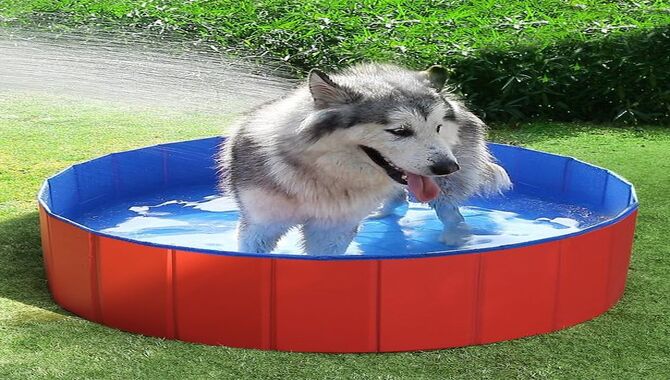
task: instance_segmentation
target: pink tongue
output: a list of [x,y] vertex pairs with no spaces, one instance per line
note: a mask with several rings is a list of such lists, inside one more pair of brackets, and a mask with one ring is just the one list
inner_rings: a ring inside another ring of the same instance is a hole
[[438,196],[440,190],[438,186],[432,178],[418,175],[406,172],[408,186],[410,191],[414,194],[417,199],[422,202],[427,202],[432,200]]

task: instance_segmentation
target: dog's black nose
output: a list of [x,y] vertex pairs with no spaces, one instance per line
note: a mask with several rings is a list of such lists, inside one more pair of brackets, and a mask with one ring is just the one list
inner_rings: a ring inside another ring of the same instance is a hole
[[430,168],[433,174],[438,175],[447,175],[457,171],[460,169],[458,163],[452,160],[447,159],[443,159],[433,164]]

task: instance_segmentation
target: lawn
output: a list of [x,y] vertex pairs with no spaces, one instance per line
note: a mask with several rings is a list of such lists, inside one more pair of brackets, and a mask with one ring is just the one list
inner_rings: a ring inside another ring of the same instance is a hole
[[284,60],[304,69],[313,66],[339,66],[364,59],[400,61],[418,68],[428,62],[440,62],[444,56],[466,56],[483,47],[508,47],[523,43],[546,45],[565,38],[587,40],[609,34],[653,27],[670,23],[670,3],[666,0],[620,1],[598,0],[519,0],[501,2],[490,0],[423,0],[407,2],[392,0],[320,0],[312,1],[288,0],[238,1],[225,0],[193,1],[171,0],[0,0],[0,16],[24,18],[37,13],[55,15],[70,23],[117,23],[161,32],[168,31],[184,32],[214,41],[227,48],[240,49]]
[[641,204],[633,257],[626,292],[621,302],[612,310],[595,320],[552,334],[483,346],[418,353],[355,355],[292,354],[204,346],[144,337],[121,332],[85,321],[62,310],[52,302],[47,289],[42,265],[35,195],[44,178],[69,164],[113,151],[162,142],[217,134],[224,130],[228,121],[213,116],[155,111],[130,112],[103,105],[40,97],[0,96],[0,378],[232,378],[389,378],[554,378],[579,379],[603,378],[670,378],[670,246],[666,240],[670,215],[670,159],[670,129],[647,126],[621,128],[608,125],[569,124],[536,122],[513,129],[501,127],[492,132],[492,139],[573,156],[614,170],[636,184]]

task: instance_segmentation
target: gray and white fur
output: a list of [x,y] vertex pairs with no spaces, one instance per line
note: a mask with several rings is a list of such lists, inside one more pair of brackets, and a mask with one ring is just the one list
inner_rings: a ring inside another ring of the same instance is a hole
[[431,182],[439,185],[439,195],[429,202],[446,228],[441,239],[449,244],[457,241],[465,228],[457,206],[472,194],[497,192],[511,187],[505,170],[495,164],[485,146],[485,124],[451,96],[442,92],[447,70],[438,66],[419,72],[384,64],[361,64],[330,76],[316,69],[310,72],[307,82],[283,98],[253,111],[235,130],[220,153],[221,189],[234,197],[240,209],[238,243],[240,252],[271,252],[281,237],[290,229],[296,227],[302,229],[304,250],[309,254],[343,254],[355,235],[362,220],[384,203],[378,214],[386,214],[406,198],[401,186],[409,181],[418,191],[420,200],[431,198]]

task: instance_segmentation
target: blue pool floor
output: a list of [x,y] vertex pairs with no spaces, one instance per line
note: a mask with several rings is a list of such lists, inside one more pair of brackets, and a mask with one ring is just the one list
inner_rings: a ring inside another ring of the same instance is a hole
[[[445,251],[459,251],[465,249],[482,249],[557,237],[585,229],[608,219],[608,216],[592,212],[588,208],[540,198],[517,189],[503,195],[490,198],[473,198],[460,208],[469,228],[469,234],[464,236],[462,244],[449,246],[438,241],[443,226],[430,208],[426,204],[414,203],[397,208],[394,215],[380,219],[368,219],[364,221],[357,236],[346,252],[351,255],[380,256],[407,255]],[[68,216],[71,220],[92,229],[109,235],[151,243],[197,249],[236,252],[237,241],[235,233],[238,211],[232,198],[218,195],[211,186],[196,186],[157,193],[96,207]],[[274,253],[301,255],[300,236],[297,230],[291,230],[280,242]]]

